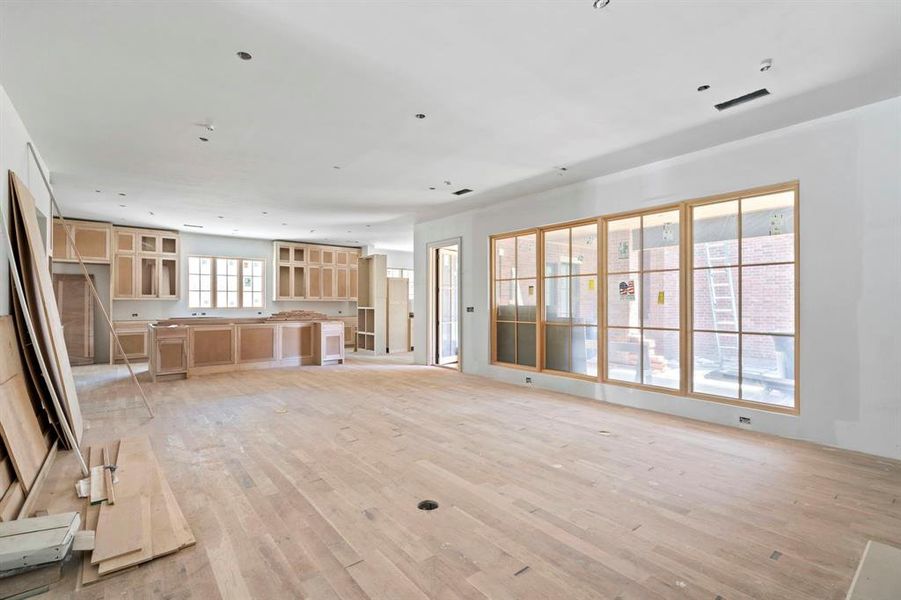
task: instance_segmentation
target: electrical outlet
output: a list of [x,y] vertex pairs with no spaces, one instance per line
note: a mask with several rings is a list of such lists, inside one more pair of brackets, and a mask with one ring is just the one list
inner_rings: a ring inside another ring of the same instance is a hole
[[466,312],[469,313],[474,313],[474,309],[475,310],[473,306],[468,306],[470,307],[466,307]]
[[532,378],[528,376],[525,377],[525,381],[527,384],[531,384],[532,382]]
[[751,425],[751,417],[741,416],[739,418],[739,424],[742,425]]
[[130,315],[134,318],[138,317],[140,315],[137,313],[132,313],[132,315]]

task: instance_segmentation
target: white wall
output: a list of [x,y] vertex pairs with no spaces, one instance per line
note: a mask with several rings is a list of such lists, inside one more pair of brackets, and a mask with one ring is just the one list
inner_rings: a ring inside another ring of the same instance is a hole
[[[523,384],[524,372],[490,365],[489,333],[488,235],[655,205],[798,179],[800,183],[800,381],[801,415],[789,416],[611,385],[601,385],[548,375],[528,373],[537,386],[733,426],[741,415],[752,415],[753,429],[901,459],[901,98],[896,98],[691,154],[417,225],[415,232],[415,269],[425,273],[427,243],[459,236],[463,239],[461,279],[464,306],[475,306],[475,313],[463,312],[463,371]],[[426,277],[416,280],[416,314],[427,314]],[[416,362],[426,363],[426,327],[416,329]]]
[[[153,320],[171,317],[182,317],[196,315],[238,317],[250,317],[288,310],[299,309],[313,310],[332,316],[356,316],[356,303],[344,301],[317,301],[273,302],[274,279],[272,275],[272,262],[273,250],[272,241],[225,236],[207,235],[181,232],[180,237],[180,300],[115,300],[113,319],[118,320]],[[264,297],[265,306],[260,309],[188,309],[188,294],[187,257],[192,255],[265,259],[266,287]]]
[[[18,113],[0,84],[0,174],[3,178],[0,182],[0,209],[7,224],[9,223],[9,194],[8,171],[12,170],[29,188],[34,196],[39,214],[39,221],[49,225],[50,201],[39,172],[26,146],[31,139]],[[0,239],[0,315],[9,314],[10,308],[9,302],[10,288],[6,242]],[[49,229],[45,228],[45,243],[48,238]],[[41,163],[47,173],[46,165],[42,159]]]

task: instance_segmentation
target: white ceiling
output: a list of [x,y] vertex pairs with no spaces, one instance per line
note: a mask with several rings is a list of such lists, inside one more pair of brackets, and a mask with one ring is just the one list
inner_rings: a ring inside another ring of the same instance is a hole
[[[255,237],[366,243],[389,249],[411,249],[414,220],[525,193],[733,139],[901,93],[901,2],[738,2],[613,0],[605,10],[593,10],[591,0],[245,2],[5,2],[0,3],[0,79],[53,171],[54,187],[68,216],[183,229],[183,223],[203,225],[205,232]],[[720,114],[712,104],[766,86],[772,96]],[[774,69],[760,74],[757,64],[772,56]],[[449,192],[465,186],[476,192],[460,199]],[[252,62],[237,59],[239,49],[253,53]],[[211,134],[195,124],[209,121],[216,126]]]

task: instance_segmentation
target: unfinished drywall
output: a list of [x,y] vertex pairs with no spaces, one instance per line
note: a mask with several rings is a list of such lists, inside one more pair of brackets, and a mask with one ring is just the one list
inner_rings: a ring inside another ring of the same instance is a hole
[[[0,188],[0,209],[9,224],[9,191],[7,181],[8,170],[14,171],[30,190],[36,203],[38,221],[44,235],[45,247],[49,232],[50,201],[37,167],[27,148],[27,143],[32,141],[25,126],[1,84],[0,87],[0,173],[4,179]],[[9,302],[10,286],[7,255],[5,242],[0,241],[0,314],[4,315],[9,314],[10,309]],[[47,171],[46,165],[42,162],[42,167]]]
[[[535,385],[588,397],[735,426],[740,415],[751,415],[753,429],[901,459],[901,319],[897,316],[901,289],[901,98],[896,98],[713,148],[416,225],[415,236],[415,269],[425,273],[428,243],[460,236],[463,241],[461,272],[463,306],[474,306],[474,313],[460,312],[463,319],[463,370],[521,384],[529,374]],[[800,183],[800,355],[798,359],[801,415],[789,416],[612,385],[603,385],[489,365],[490,348],[488,235],[496,233],[663,204],[797,179]],[[427,314],[426,278],[416,279],[416,314]],[[416,329],[416,362],[426,363],[426,327]]]
[[[272,301],[275,282],[272,275],[273,241],[225,236],[209,235],[181,232],[180,237],[180,298],[176,300],[118,300],[114,302],[112,319],[117,320],[152,320],[175,317],[198,316],[252,317],[286,310],[303,309],[317,311],[332,316],[356,316],[355,303],[344,301]],[[187,265],[189,256],[212,256],[233,257],[265,260],[265,279],[264,308],[228,309],[194,309],[188,307],[188,278]]]

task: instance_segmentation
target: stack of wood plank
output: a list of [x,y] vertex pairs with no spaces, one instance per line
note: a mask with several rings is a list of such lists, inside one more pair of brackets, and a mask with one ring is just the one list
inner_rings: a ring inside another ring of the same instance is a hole
[[29,390],[29,381],[23,372],[15,330],[11,316],[2,316],[0,320],[0,433],[3,443],[0,453],[0,523],[29,515],[31,505],[37,496],[37,491],[52,462],[56,447],[55,436],[49,428],[43,429],[37,415]]
[[[146,436],[124,438],[117,443],[106,446],[92,446],[89,453],[92,476],[96,467],[108,473],[110,464],[115,464],[116,483],[112,483],[112,477],[92,477],[91,497],[86,498],[83,514],[86,528],[95,530],[94,550],[84,558],[82,572],[82,584],[90,583],[104,576],[174,552],[195,543],[194,536],[157,461],[149,440]],[[95,490],[94,480],[103,490]]]
[[46,591],[50,584],[60,579],[61,563],[76,546],[80,517],[76,511],[54,515],[16,520],[0,524],[0,598],[24,597]]
[[291,321],[308,320],[312,321],[317,320],[327,320],[330,318],[323,313],[307,310],[300,310],[283,311],[276,313],[274,313],[266,319],[269,321]]

